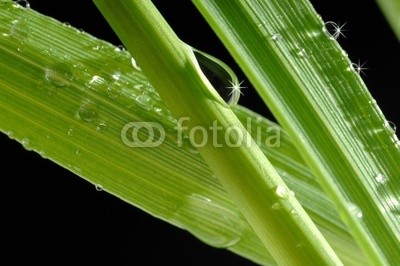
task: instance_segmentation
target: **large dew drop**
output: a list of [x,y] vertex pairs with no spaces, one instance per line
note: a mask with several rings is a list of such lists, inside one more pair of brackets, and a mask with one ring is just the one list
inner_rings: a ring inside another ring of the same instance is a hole
[[236,76],[232,70],[224,63],[218,59],[212,56],[193,48],[193,51],[196,58],[203,73],[207,78],[214,88],[225,101],[227,103],[231,106],[233,106],[237,104],[242,93],[241,89],[246,87],[241,86],[242,82],[239,82]]
[[49,66],[45,68],[45,79],[48,84],[57,87],[64,87],[68,85],[73,79],[73,75],[69,67],[64,63],[56,63],[54,64]]
[[[196,194],[190,194],[186,199],[181,206],[177,209],[172,218],[174,223],[187,230],[204,242],[212,246],[220,248],[227,248],[232,247],[238,243],[244,230],[245,223],[241,215],[221,205],[206,197]],[[206,217],[212,217],[213,221],[211,224]]]
[[82,120],[89,123],[93,122],[98,116],[99,115],[97,107],[92,101],[87,100],[82,103],[78,110],[78,117]]

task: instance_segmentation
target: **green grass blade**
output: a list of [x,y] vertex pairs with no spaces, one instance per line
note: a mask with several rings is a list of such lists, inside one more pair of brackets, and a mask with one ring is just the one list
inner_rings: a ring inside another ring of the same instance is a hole
[[314,10],[308,1],[226,1],[196,0],[194,2],[249,78],[278,120],[291,135],[296,146],[300,151],[324,188],[333,200],[347,224],[373,264],[396,264],[400,259],[400,220],[399,216],[400,178],[400,143],[389,124],[385,119],[357,72],[362,70],[353,65],[339,46],[324,28],[324,23]]
[[397,38],[400,42],[400,0],[376,0],[377,3],[382,11],[393,31],[397,37]]
[[[201,143],[197,149],[228,192],[258,236],[278,263],[283,264],[342,264],[295,198],[289,192],[285,184],[240,123],[228,105],[222,100],[202,73],[192,52],[182,43],[150,1],[116,1],[112,2],[97,0],[95,3],[126,47],[136,57],[144,72],[173,113],[179,117],[186,118],[188,132],[194,133],[193,138],[196,143]],[[276,204],[282,205],[282,211],[278,212],[272,207]],[[212,131],[212,141],[206,137]]]

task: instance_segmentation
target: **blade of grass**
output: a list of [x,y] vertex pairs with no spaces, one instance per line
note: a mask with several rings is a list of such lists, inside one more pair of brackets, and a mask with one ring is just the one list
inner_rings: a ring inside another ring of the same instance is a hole
[[386,18],[387,21],[391,27],[397,38],[400,42],[400,0],[376,0],[377,3]]
[[[129,51],[135,55],[144,72],[157,91],[176,116],[188,118],[188,130],[195,132],[194,141],[201,144],[198,150],[225,188],[276,261],[280,264],[334,264],[342,264],[297,201],[289,192],[285,184],[240,123],[227,104],[221,99],[201,72],[192,52],[177,37],[154,6],[150,1],[116,1],[112,2],[99,0],[95,3]],[[216,137],[211,141],[203,141],[208,130],[217,124],[220,130],[212,130]],[[229,141],[225,141],[227,133],[232,127],[236,128],[234,134],[228,134]],[[273,206],[277,203],[283,207],[279,214]],[[196,131],[199,127],[204,129],[203,134]],[[223,145],[218,147],[215,140]],[[245,144],[243,140],[250,140]]]
[[324,24],[313,9],[308,1],[225,1],[195,0],[195,4],[224,43],[284,128],[288,130],[295,144],[326,191],[335,203],[345,221],[373,264],[396,264],[400,259],[400,222],[399,217],[400,173],[400,143],[396,136],[368,91],[357,72],[357,66],[352,65],[339,46],[324,28]]

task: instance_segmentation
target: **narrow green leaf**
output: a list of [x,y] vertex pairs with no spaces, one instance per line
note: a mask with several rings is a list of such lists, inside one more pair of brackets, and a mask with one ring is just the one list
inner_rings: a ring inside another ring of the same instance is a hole
[[400,182],[400,143],[389,124],[384,117],[362,81],[358,72],[363,71],[362,66],[352,64],[334,39],[324,27],[324,23],[307,0],[285,1],[229,1],[194,0],[196,5],[239,64],[284,128],[288,130],[295,144],[323,187],[335,203],[345,221],[373,264],[388,264],[393,265],[400,261],[400,221],[399,214]]
[[[295,265],[308,264],[341,264],[341,262],[296,200],[270,163],[265,157],[231,110],[212,87],[210,83],[204,76],[192,52],[182,43],[150,1],[138,1],[124,0],[111,2],[98,0],[95,3],[129,51],[136,57],[144,72],[173,113],[187,121],[187,128],[193,135],[198,150],[204,159],[211,168],[276,261],[280,264],[291,264]],[[211,132],[216,137],[209,141],[205,136]],[[282,212],[276,212],[275,204],[282,206]]]
[[381,9],[391,27],[393,31],[396,35],[399,41],[400,41],[400,0],[376,0],[377,3]]

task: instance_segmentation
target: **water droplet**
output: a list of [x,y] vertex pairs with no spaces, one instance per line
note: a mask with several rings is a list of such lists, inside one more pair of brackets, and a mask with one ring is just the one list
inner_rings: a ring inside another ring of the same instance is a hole
[[21,143],[24,148],[29,151],[33,149],[31,148],[30,144],[30,140],[27,138],[23,138],[25,139],[22,139]]
[[151,100],[150,96],[146,93],[142,93],[142,94],[136,97],[136,101],[145,109],[148,110],[152,109],[151,108],[150,104]]
[[122,45],[117,45],[119,46],[115,47],[114,51],[117,52],[119,52],[126,51],[125,47]]
[[391,212],[396,215],[400,215],[400,203],[399,199],[391,195],[387,196],[386,195],[385,201]]
[[277,202],[273,204],[272,204],[271,208],[275,210],[281,210],[283,207],[281,203]]
[[277,42],[282,40],[282,35],[277,33],[273,35],[272,38],[273,41]]
[[13,138],[14,134],[13,131],[7,131],[6,134],[9,138]]
[[68,22],[64,22],[63,25],[68,28],[71,28],[71,24]]
[[246,88],[241,86],[243,82],[239,82],[236,76],[234,75],[232,70],[224,63],[218,59],[212,56],[202,52],[193,48],[193,51],[196,58],[203,73],[214,88],[225,102],[232,106],[236,105],[239,100],[240,95],[242,94],[241,89]]
[[115,99],[119,97],[122,93],[122,89],[120,85],[118,84],[111,84],[107,89],[107,96],[112,99]]
[[395,122],[390,121],[386,121],[385,124],[386,127],[395,133],[396,133],[397,128],[395,124],[393,123]]
[[45,80],[50,84],[53,86],[60,87],[64,87],[68,85],[73,80],[73,76],[71,71],[69,67],[64,63],[56,63],[54,64],[49,66],[45,68]]
[[78,149],[75,150],[75,155],[77,156],[81,156],[81,151]]
[[275,194],[280,198],[288,198],[288,193],[287,189],[283,186],[280,185],[276,187],[275,190]]
[[[181,206],[178,207],[172,218],[173,223],[187,230],[204,242],[212,246],[220,248],[228,248],[234,246],[241,240],[241,236],[245,229],[245,222],[240,213],[237,213],[220,205],[208,198],[195,193],[188,196]],[[213,218],[216,222],[211,224],[206,222],[204,219],[205,215]],[[221,230],[217,225],[219,224],[224,224],[225,226],[224,230]]]
[[67,132],[68,136],[73,136],[74,134],[74,130],[75,129],[71,128],[70,129],[69,128]]
[[379,173],[379,174],[375,176],[375,179],[377,183],[381,184],[385,184],[388,180],[384,175]]
[[29,24],[26,19],[16,19],[18,20],[13,20],[12,23],[10,35],[15,39],[21,41],[19,42],[24,43],[28,37],[30,33],[30,28]]
[[84,101],[79,108],[77,113],[79,118],[86,122],[90,123],[94,121],[98,116],[98,110],[96,106],[93,102],[88,100],[89,101]]
[[104,122],[100,122],[97,127],[96,130],[99,131],[105,131],[107,129],[108,125]]
[[110,82],[114,82],[119,80],[121,76],[121,71],[119,67],[113,63],[106,63],[99,76],[105,80],[106,81]]
[[103,191],[103,186],[99,184],[96,184],[95,187],[96,190],[100,192]]
[[344,57],[348,57],[348,53],[344,50],[341,51],[341,52]]
[[131,59],[131,63],[134,68],[139,71],[143,71],[141,69],[137,64],[136,60],[132,57]]
[[30,9],[30,3],[26,0],[17,0],[13,2],[19,6],[17,7],[23,7],[27,9]]
[[303,47],[298,53],[298,54],[301,58],[305,58],[309,56],[308,55],[305,49]]
[[348,205],[348,209],[352,215],[353,214],[356,218],[361,219],[363,217],[363,213],[359,207],[358,205],[357,207],[357,205],[353,203],[349,203]]
[[322,29],[323,32],[328,36],[330,40],[336,40],[341,36],[345,37],[344,33],[342,32],[347,31],[343,28],[345,27],[346,23],[342,24],[331,21],[329,21],[325,23]]
[[81,168],[77,167],[78,166],[73,166],[72,168],[75,173],[79,174],[83,173],[82,172]]
[[42,150],[38,152],[40,153],[39,154],[42,158],[47,159],[46,152]]

